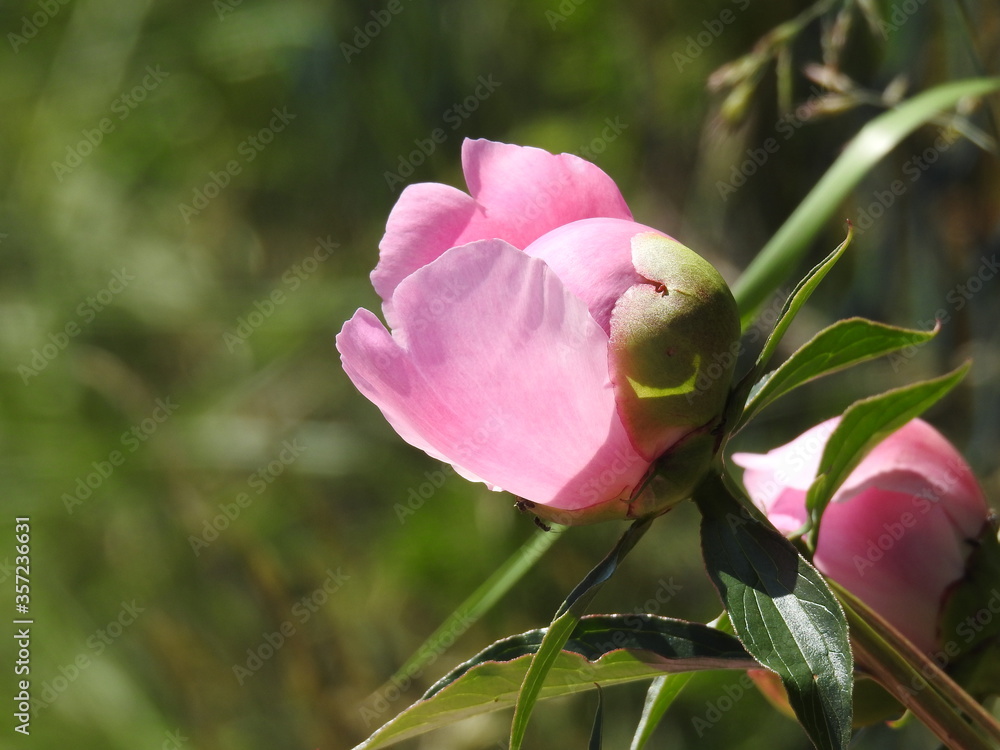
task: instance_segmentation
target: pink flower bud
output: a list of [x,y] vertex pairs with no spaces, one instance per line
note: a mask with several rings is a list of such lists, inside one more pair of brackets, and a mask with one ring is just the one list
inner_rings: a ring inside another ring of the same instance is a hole
[[[876,446],[840,487],[823,515],[814,561],[818,569],[859,597],[919,647],[930,654],[939,644],[940,615],[948,589],[963,577],[973,541],[987,523],[988,507],[973,473],[956,449],[928,423],[915,418]],[[732,461],[745,468],[744,484],[751,498],[781,532],[793,533],[806,521],[805,495],[815,476],[825,444],[838,423],[838,417],[815,426],[791,442],[764,454],[737,453]]]
[[[373,278],[391,334],[369,310],[358,310],[336,339],[346,373],[406,441],[454,467],[460,475],[518,495],[537,515],[566,524],[648,515],[684,498],[697,472],[712,456],[701,435],[720,415],[735,362],[732,346],[739,336],[738,314],[728,288],[710,264],[663,233],[634,222],[616,186],[604,172],[578,157],[486,141],[465,141],[462,162],[471,195],[439,184],[417,184],[405,189],[390,216]],[[665,496],[636,492],[656,461],[671,450],[684,455],[683,472]]]

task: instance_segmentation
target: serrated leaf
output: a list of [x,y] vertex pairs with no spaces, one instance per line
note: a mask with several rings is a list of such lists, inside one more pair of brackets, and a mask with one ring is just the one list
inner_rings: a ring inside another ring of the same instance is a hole
[[857,401],[848,408],[825,445],[816,476],[807,493],[806,504],[810,519],[810,535],[813,543],[818,536],[820,521],[823,512],[837,490],[873,447],[907,422],[918,416],[944,396],[963,379],[972,364],[967,362],[953,372],[938,378],[922,381]]
[[873,166],[914,130],[967,97],[983,96],[1000,89],[1000,78],[978,78],[946,83],[919,94],[868,122],[847,145],[834,163],[745,270],[732,289],[739,307],[744,330],[750,325],[757,310],[770,294],[782,284],[808,249],[813,238]]
[[840,321],[822,330],[793,354],[778,368],[756,384],[748,400],[736,429],[742,427],[771,402],[801,385],[820,377],[910,346],[919,346],[933,338],[939,330],[925,331],[905,329],[858,318],[853,318]]
[[703,554],[708,572],[722,599],[734,629],[749,653],[765,666],[778,674],[789,696],[789,702],[813,743],[822,750],[845,750],[851,737],[853,664],[844,614],[819,572],[801,557],[792,544],[772,528],[749,518],[718,480],[705,482],[696,498],[703,517],[701,530]]
[[[537,697],[545,699],[593,689],[595,683],[610,685],[649,679],[675,672],[709,669],[745,669],[759,666],[734,637],[705,625],[645,614],[584,616],[552,664],[549,678]],[[354,750],[375,750],[460,720],[514,706],[531,660],[543,639],[546,629],[539,629],[506,638],[492,645],[455,669],[428,690],[422,698],[378,730]]]

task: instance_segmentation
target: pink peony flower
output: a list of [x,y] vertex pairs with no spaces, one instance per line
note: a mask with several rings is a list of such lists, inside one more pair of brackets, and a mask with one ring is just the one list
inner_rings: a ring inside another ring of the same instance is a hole
[[[934,428],[915,418],[875,447],[837,491],[823,516],[813,562],[819,570],[848,589],[889,621],[917,646],[930,654],[939,643],[939,616],[950,587],[963,577],[973,540],[981,533],[989,512],[982,492],[972,472],[957,450]],[[746,470],[742,479],[751,499],[784,534],[799,530],[806,520],[805,495],[816,474],[824,446],[840,419],[836,418],[817,425],[789,443],[764,454],[736,453],[732,460]]]
[[[522,497],[541,515],[567,523],[645,515],[653,510],[649,500],[635,501],[633,495],[657,458],[721,413],[732,370],[709,358],[712,352],[725,353],[740,334],[735,304],[722,279],[706,261],[662,233],[634,222],[616,185],[599,168],[575,156],[480,140],[463,143],[463,166],[470,195],[442,184],[419,184],[406,187],[389,217],[372,280],[391,334],[373,313],[360,308],[336,338],[344,369],[359,390],[376,404],[403,440],[452,465],[461,476]],[[649,309],[679,321],[650,324]],[[654,375],[648,374],[650,360],[661,363]]]

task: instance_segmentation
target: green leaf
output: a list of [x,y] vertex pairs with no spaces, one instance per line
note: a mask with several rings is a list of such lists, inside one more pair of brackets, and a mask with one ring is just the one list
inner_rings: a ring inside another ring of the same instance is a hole
[[745,412],[744,407],[748,400],[748,395],[753,393],[757,382],[763,375],[765,369],[785,333],[799,311],[828,272],[842,256],[853,238],[853,228],[849,227],[847,236],[844,241],[798,283],[783,305],[777,320],[752,368],[734,388],[727,406],[726,423],[731,424],[741,421],[739,417]]
[[922,381],[855,402],[846,411],[825,445],[816,476],[807,493],[806,506],[810,516],[810,537],[813,547],[818,534],[822,513],[841,484],[874,446],[939,400],[963,379],[971,366],[971,362],[967,362],[953,372],[938,378]]
[[788,327],[827,273],[839,260],[853,239],[853,228],[849,224],[847,238],[806,275],[796,286],[784,304],[772,331],[769,335],[756,362],[757,367],[765,367],[776,350]]
[[1000,78],[978,78],[946,83],[917,95],[890,111],[880,115],[864,126],[842,151],[839,157],[747,268],[732,289],[739,307],[744,330],[749,326],[761,304],[788,277],[807,250],[812,239],[874,165],[912,131],[934,118],[939,112],[954,107],[962,98],[984,96],[1000,88]]
[[629,750],[642,750],[650,738],[668,709],[690,680],[696,674],[692,672],[686,672],[660,676],[654,679],[648,690],[641,717]]
[[574,610],[570,610],[557,617],[546,630],[543,638],[527,669],[516,703],[511,727],[510,746],[511,750],[519,750],[534,706],[540,696],[546,680],[560,656],[563,647],[580,620],[580,615]]
[[758,384],[752,392],[737,426],[737,430],[748,422],[760,411],[776,399],[801,385],[819,377],[833,373],[862,362],[911,346],[919,346],[933,338],[939,329],[925,331],[905,329],[857,318],[851,318],[836,323],[821,331],[786,360],[779,368]]
[[591,738],[589,744],[589,750],[601,750],[602,745],[603,725],[603,692],[598,684],[596,687],[598,694],[598,704],[596,710],[594,723],[592,729]]
[[653,518],[636,520],[623,535],[609,554],[578,584],[559,608],[536,653],[525,676],[516,705],[511,727],[510,750],[519,750],[535,703],[542,689],[549,671],[558,657],[562,648],[578,623],[583,612],[603,585],[614,573],[620,563],[649,528]]
[[826,750],[845,750],[850,739],[852,714],[853,664],[844,614],[819,572],[801,557],[792,544],[771,527],[751,519],[728,493],[716,476],[704,483],[695,497],[702,514],[702,546],[707,570],[722,599],[735,630],[748,652],[766,667],[777,673],[786,689],[791,707],[816,747]]
[[[547,699],[592,689],[596,682],[604,686],[644,680],[682,671],[718,669],[746,669],[758,666],[734,637],[705,625],[644,614],[584,616],[553,661],[550,680],[540,690],[539,699]],[[375,750],[466,718],[513,707],[533,656],[537,651],[547,630],[539,629],[506,638],[492,645],[454,670],[428,690],[422,698],[378,730],[355,750]]]

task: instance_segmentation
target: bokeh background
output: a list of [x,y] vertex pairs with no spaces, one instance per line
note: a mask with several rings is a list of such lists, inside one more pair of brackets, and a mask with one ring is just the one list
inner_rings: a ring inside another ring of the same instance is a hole
[[[13,639],[2,642],[3,747],[298,749],[352,747],[454,665],[503,635],[543,625],[566,593],[623,531],[615,524],[570,530],[496,608],[457,637],[377,719],[363,709],[385,681],[491,572],[536,530],[504,497],[440,472],[443,466],[404,444],[342,374],[332,340],[357,307],[378,308],[368,280],[387,215],[405,183],[436,180],[464,188],[459,151],[465,137],[482,137],[582,154],[613,175],[638,220],[669,232],[711,259],[733,281],[860,128],[896,98],[953,79],[998,72],[1000,11],[995,2],[848,2],[613,0],[432,1],[264,0],[36,0],[0,6],[0,463],[3,503],[0,578],[4,611],[13,611],[14,517],[32,519],[32,686],[39,704],[27,739],[13,732]],[[959,291],[1000,248],[1000,172],[995,154],[997,100],[917,131],[872,171],[840,216],[878,213],[793,327],[789,347],[837,318],[854,314],[917,328],[946,312],[939,339],[910,356],[873,364],[799,391],[771,408],[741,440],[741,448],[771,448],[866,394],[976,360],[971,376],[928,417],[964,451],[993,499],[1000,488],[1000,279],[986,279],[972,295]],[[595,605],[596,611],[644,611],[707,621],[720,609],[700,563],[694,509],[682,506],[657,524]],[[730,673],[701,680],[685,693],[657,732],[655,747],[807,748],[803,732]],[[529,747],[583,747],[596,700],[593,693],[541,704],[528,734]],[[461,724],[403,745],[408,748],[504,748],[509,712]],[[811,8],[815,17],[762,56],[742,87],[709,89],[712,71],[748,53],[769,30]],[[645,684],[607,690],[606,748],[625,747],[640,713]],[[935,742],[917,725],[896,733],[880,726],[860,732],[857,748],[931,748]],[[831,221],[791,280],[841,241],[840,219]],[[871,209],[893,179],[908,185],[884,210]],[[768,137],[781,145],[759,165],[745,166]],[[934,151],[934,140],[944,131],[964,133],[947,151]],[[398,511],[421,490],[427,496],[411,514]],[[886,26],[868,25],[861,11],[881,14]],[[912,160],[929,149],[935,160],[918,169]]]

